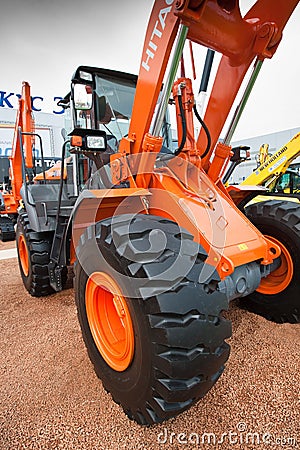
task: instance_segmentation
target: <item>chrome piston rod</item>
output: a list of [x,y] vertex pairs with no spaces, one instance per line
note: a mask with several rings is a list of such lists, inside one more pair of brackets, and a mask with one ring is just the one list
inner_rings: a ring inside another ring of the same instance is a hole
[[157,110],[156,116],[154,118],[153,125],[151,131],[151,135],[158,136],[161,130],[168,105],[169,100],[181,57],[182,57],[183,50],[187,35],[188,31],[188,27],[184,25],[180,25],[178,32],[177,38],[172,59],[170,67],[168,76],[163,89],[159,106]]
[[227,145],[230,145],[231,140],[241,116],[245,107],[251,92],[259,73],[262,66],[263,61],[256,59],[251,76],[248,82],[241,100],[237,107],[225,137],[223,143]]

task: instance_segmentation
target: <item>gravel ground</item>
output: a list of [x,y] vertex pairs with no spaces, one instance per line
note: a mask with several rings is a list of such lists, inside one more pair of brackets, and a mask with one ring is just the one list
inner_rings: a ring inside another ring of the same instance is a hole
[[[278,325],[239,309],[237,303],[233,303],[228,314],[233,323],[233,336],[230,340],[232,351],[226,370],[218,382],[205,398],[188,411],[164,424],[145,429],[128,420],[120,408],[103,389],[93,370],[82,341],[75,308],[72,289],[41,299],[30,297],[22,286],[16,259],[0,261],[0,280],[1,284],[0,303],[0,367],[1,381],[0,404],[0,449],[77,449],[113,450],[122,449],[257,449],[289,449],[300,448],[300,372],[299,368],[300,352],[300,325]],[[9,246],[2,244],[0,250]]]
[[15,241],[2,242],[0,239],[0,251],[2,250],[6,250],[11,249],[16,247],[15,242]]

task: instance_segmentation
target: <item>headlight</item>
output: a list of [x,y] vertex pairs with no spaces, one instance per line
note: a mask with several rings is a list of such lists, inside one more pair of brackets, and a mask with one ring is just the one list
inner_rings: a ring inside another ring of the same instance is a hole
[[92,75],[92,74],[81,70],[79,73],[79,75],[82,80],[91,81],[93,80]]
[[105,149],[105,139],[101,136],[87,136],[86,139],[87,147],[90,149]]

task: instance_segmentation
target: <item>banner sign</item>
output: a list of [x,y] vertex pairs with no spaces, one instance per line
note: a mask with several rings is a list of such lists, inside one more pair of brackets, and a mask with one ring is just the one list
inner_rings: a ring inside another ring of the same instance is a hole
[[[0,108],[7,108],[14,109],[12,108],[18,109],[18,101],[21,97],[20,94],[8,91],[0,91]],[[45,98],[41,96],[32,96],[32,110],[35,112],[42,112],[45,104]],[[54,96],[51,100],[47,99],[47,105],[51,105],[52,109],[52,113],[58,115],[64,114],[64,109],[56,104],[56,103],[64,97]],[[46,110],[43,112],[51,112]]]

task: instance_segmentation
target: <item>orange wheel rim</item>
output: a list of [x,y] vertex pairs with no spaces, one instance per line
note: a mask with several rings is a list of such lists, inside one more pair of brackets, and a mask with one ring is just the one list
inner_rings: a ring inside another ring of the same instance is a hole
[[102,272],[94,272],[89,278],[86,285],[85,297],[87,317],[91,332],[95,343],[102,357],[111,368],[119,372],[124,371],[128,368],[132,360],[134,352],[134,332],[130,313],[125,299],[123,296],[119,287],[110,276]]
[[280,247],[281,251],[281,256],[280,254],[281,261],[281,265],[274,271],[270,273],[267,277],[262,279],[260,284],[258,288],[257,287],[257,292],[268,295],[277,294],[283,291],[290,283],[292,279],[294,271],[294,267],[291,255],[285,246],[279,241],[273,237],[265,236]]
[[18,241],[18,249],[21,266],[23,272],[26,277],[28,276],[29,272],[29,262],[28,251],[25,239],[23,235],[20,235]]

